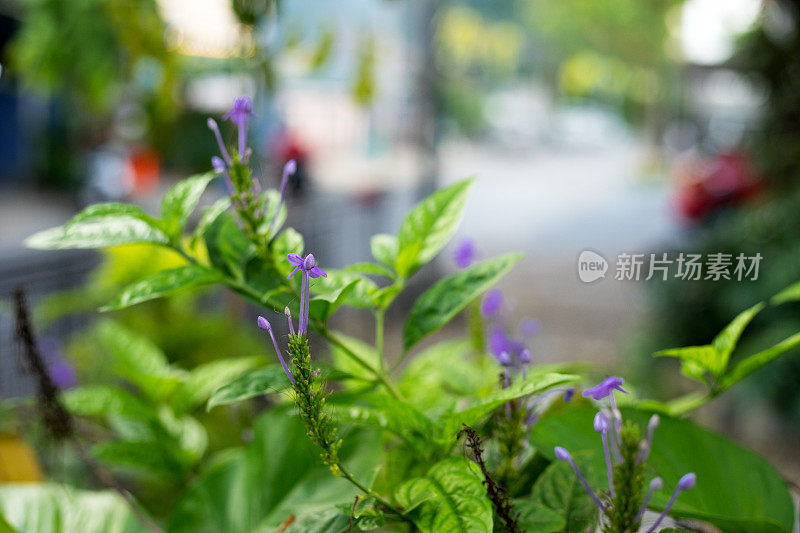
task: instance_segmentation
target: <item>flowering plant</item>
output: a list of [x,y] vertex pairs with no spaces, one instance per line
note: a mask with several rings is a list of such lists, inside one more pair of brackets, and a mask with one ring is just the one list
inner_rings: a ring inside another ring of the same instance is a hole
[[[166,521],[169,531],[336,531],[385,529],[393,531],[656,531],[670,520],[686,530],[707,523],[727,532],[790,531],[795,518],[789,493],[779,474],[760,456],[682,417],[800,342],[800,334],[728,367],[730,356],[747,323],[766,305],[761,303],[742,314],[708,346],[674,349],[658,354],[681,358],[684,373],[702,383],[705,391],[665,403],[639,397],[614,376],[576,396],[587,380],[570,365],[536,365],[531,339],[540,325],[529,319],[510,321],[503,295],[492,287],[521,259],[518,253],[478,261],[475,244],[462,242],[453,256],[460,270],[437,281],[416,298],[403,323],[401,353],[388,353],[384,341],[385,315],[417,271],[441,252],[456,231],[470,185],[469,179],[439,190],[411,210],[396,235],[380,234],[371,239],[372,262],[357,263],[340,270],[326,267],[324,258],[305,251],[301,234],[286,227],[286,183],[296,167],[291,161],[284,166],[280,190],[263,190],[250,169],[247,128],[253,105],[243,96],[226,116],[238,129],[236,150],[228,150],[217,122],[207,121],[221,152],[210,161],[213,171],[181,181],[165,194],[158,218],[131,204],[109,203],[90,206],[63,226],[34,235],[27,243],[36,248],[100,248],[136,242],[168,248],[182,257],[182,264],[133,283],[103,308],[109,311],[219,283],[251,302],[262,313],[252,324],[264,330],[271,355],[261,368],[239,372],[209,394],[208,410],[266,396],[271,407],[254,427],[256,438],[236,455],[227,454],[200,471]],[[368,310],[375,319],[374,342],[367,343],[331,328],[329,318],[343,306]],[[469,317],[469,338],[440,342],[420,351],[417,345],[466,309]],[[228,195],[205,209],[191,232],[186,226],[207,185],[216,178],[224,180]],[[589,399],[610,402],[597,412]],[[798,289],[790,289],[781,302],[797,296]],[[625,393],[626,401],[617,405],[616,392]]]

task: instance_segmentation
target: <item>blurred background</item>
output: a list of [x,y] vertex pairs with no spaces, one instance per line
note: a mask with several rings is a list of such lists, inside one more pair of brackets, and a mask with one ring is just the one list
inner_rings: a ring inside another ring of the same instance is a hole
[[[480,257],[518,249],[527,257],[504,281],[507,314],[541,321],[533,352],[538,361],[589,360],[599,375],[619,371],[647,396],[671,397],[690,388],[673,361],[654,360],[650,354],[662,348],[706,343],[739,312],[800,278],[800,3],[796,0],[444,0],[0,0],[0,299],[22,284],[35,308],[36,326],[52,372],[62,386],[103,380],[104,335],[95,310],[123,285],[176,259],[163,252],[126,247],[104,253],[26,250],[22,241],[36,231],[63,223],[92,201],[126,200],[155,211],[165,188],[188,174],[208,171],[217,146],[205,123],[208,116],[220,118],[240,93],[253,97],[255,118],[251,136],[256,173],[265,186],[277,186],[283,162],[294,157],[300,165],[289,199],[289,224],[302,232],[323,268],[369,259],[369,236],[396,230],[409,207],[436,188],[472,175],[477,177],[458,239],[471,238]],[[246,317],[251,310],[229,293],[214,292],[149,304],[114,314],[114,319],[151,339],[174,363],[188,367],[223,356],[257,354],[266,349]],[[795,353],[770,366],[699,413],[700,420],[764,452],[791,479],[800,474],[800,359]],[[752,281],[614,280],[613,262],[620,253],[761,253],[759,279]],[[0,308],[0,394],[8,399],[31,393],[34,383],[21,372],[10,304]],[[761,312],[743,338],[742,353],[751,353],[800,330],[800,303]],[[612,264],[606,278],[587,285],[577,278],[577,256],[587,248],[602,254]],[[419,291],[440,273],[457,269],[448,251],[418,277]],[[364,315],[339,316],[340,327],[357,335]],[[389,317],[399,319],[410,302],[400,302]],[[221,188],[207,192],[206,204],[225,193]],[[387,334],[399,347],[399,324]]]

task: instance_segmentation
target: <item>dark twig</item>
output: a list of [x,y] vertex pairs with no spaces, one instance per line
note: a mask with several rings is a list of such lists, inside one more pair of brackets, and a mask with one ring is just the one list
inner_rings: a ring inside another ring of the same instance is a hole
[[72,416],[60,401],[58,388],[53,382],[36,344],[34,332],[31,323],[24,291],[20,286],[14,290],[16,313],[16,336],[21,344],[26,370],[37,379],[37,398],[38,408],[45,423],[45,427],[55,442],[68,442],[72,444],[78,456],[89,468],[97,480],[102,484],[118,493],[129,506],[132,512],[143,525],[155,533],[164,533],[163,529],[141,510],[134,498],[118,481],[95,460],[89,454],[79,441]]
[[356,507],[359,499],[359,495],[355,495],[354,502],[352,507],[351,512],[348,529],[348,533],[351,533],[353,521],[354,516]]
[[486,467],[483,457],[483,452],[481,440],[478,434],[470,427],[463,423],[464,428],[457,434],[457,440],[466,435],[466,445],[472,452],[475,462],[479,467],[484,477],[483,483],[486,487],[487,493],[494,507],[498,517],[502,520],[509,532],[514,533],[522,533],[512,504],[505,488],[496,483],[490,475]]

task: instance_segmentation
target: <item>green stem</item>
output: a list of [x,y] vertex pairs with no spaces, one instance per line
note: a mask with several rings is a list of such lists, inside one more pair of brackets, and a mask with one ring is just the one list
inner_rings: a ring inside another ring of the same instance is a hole
[[377,501],[378,503],[403,519],[409,521],[408,517],[405,514],[372,490],[368,488],[359,481],[340,463],[337,466],[343,477],[370,497]]
[[375,312],[376,326],[375,341],[377,353],[380,365],[380,371],[385,374],[385,363],[383,350],[384,340],[384,331],[385,309],[381,308]]

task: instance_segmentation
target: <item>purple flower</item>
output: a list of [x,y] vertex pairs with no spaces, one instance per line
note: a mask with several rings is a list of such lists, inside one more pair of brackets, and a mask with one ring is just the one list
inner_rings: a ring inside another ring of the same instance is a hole
[[480,311],[482,316],[485,318],[491,317],[497,313],[502,305],[504,300],[503,293],[497,289],[492,289],[486,293],[482,301]]
[[249,96],[242,96],[236,98],[231,109],[223,118],[225,120],[231,120],[238,128],[239,153],[240,159],[244,157],[246,148],[247,134],[247,128],[248,118],[254,116],[252,112],[252,104]]
[[564,447],[556,446],[554,450],[556,457],[560,460],[568,462],[585,489],[601,512],[605,512],[605,507],[601,502],[593,491],[575,463],[570,453]]
[[521,320],[518,327],[519,328],[520,336],[526,339],[535,335],[541,328],[541,324],[538,320],[530,318],[526,318]]
[[610,454],[608,437],[609,421],[602,411],[599,411],[595,416],[593,424],[595,431],[600,432],[603,445],[606,466],[610,492],[612,498],[615,496],[614,492],[613,475],[612,471],[613,467]]
[[638,462],[644,462],[648,457],[651,449],[654,431],[658,426],[660,422],[660,418],[657,414],[653,414],[648,423],[647,433],[647,437],[644,443],[641,447],[638,458]]
[[235,190],[232,183],[230,176],[228,172],[227,167],[224,162],[221,158],[217,156],[213,156],[211,160],[212,166],[215,172],[222,175],[224,179],[227,189],[230,195],[235,194]]
[[575,389],[572,387],[568,387],[564,393],[563,398],[566,403],[572,402],[571,401],[575,393]]
[[489,334],[488,345],[489,350],[497,360],[503,352],[507,352],[511,356],[518,356],[525,347],[524,344],[509,338],[500,327],[497,327]]
[[59,346],[59,342],[55,337],[49,336],[44,336],[39,341],[38,345],[40,350],[47,365],[47,373],[55,385],[61,389],[69,389],[77,385],[77,376],[74,368],[65,358]]
[[692,489],[696,482],[696,475],[693,473],[688,473],[681,477],[670,499],[664,509],[655,522],[647,531],[646,533],[651,533],[655,531],[674,504],[681,491]]
[[268,331],[270,337],[281,364],[287,376],[292,384],[294,385],[295,381],[283,358],[278,346],[272,330],[271,325],[263,316],[258,316],[257,323],[258,327],[264,330]]
[[663,486],[663,480],[659,477],[655,477],[650,483],[648,488],[648,492],[641,505],[635,519],[635,522],[639,522],[645,511],[653,494],[656,490],[660,490]]
[[228,153],[223,141],[221,135],[218,125],[214,119],[208,117],[207,124],[208,128],[213,132],[217,141],[220,152],[225,162],[229,168],[232,163],[230,156]]
[[296,253],[291,253],[286,257],[290,263],[296,267],[288,276],[289,279],[300,270],[302,274],[300,309],[300,314],[298,330],[298,335],[302,335],[306,333],[308,320],[310,297],[309,290],[309,278],[327,277],[327,274],[320,268],[316,264],[315,258],[313,254],[309,254],[304,258]]
[[295,173],[297,168],[295,159],[291,159],[284,165],[280,189],[280,199],[269,228],[270,234],[277,220],[282,206],[283,206],[285,199],[285,195],[289,177]]
[[463,269],[468,267],[473,263],[477,256],[477,254],[473,240],[468,238],[464,238],[458,244],[453,254],[454,261],[458,267]]
[[617,390],[623,393],[628,394],[621,386],[623,382],[622,378],[616,377],[608,377],[598,385],[584,391],[583,394],[584,397],[591,397],[596,400],[602,399],[610,395],[613,401],[613,391]]

